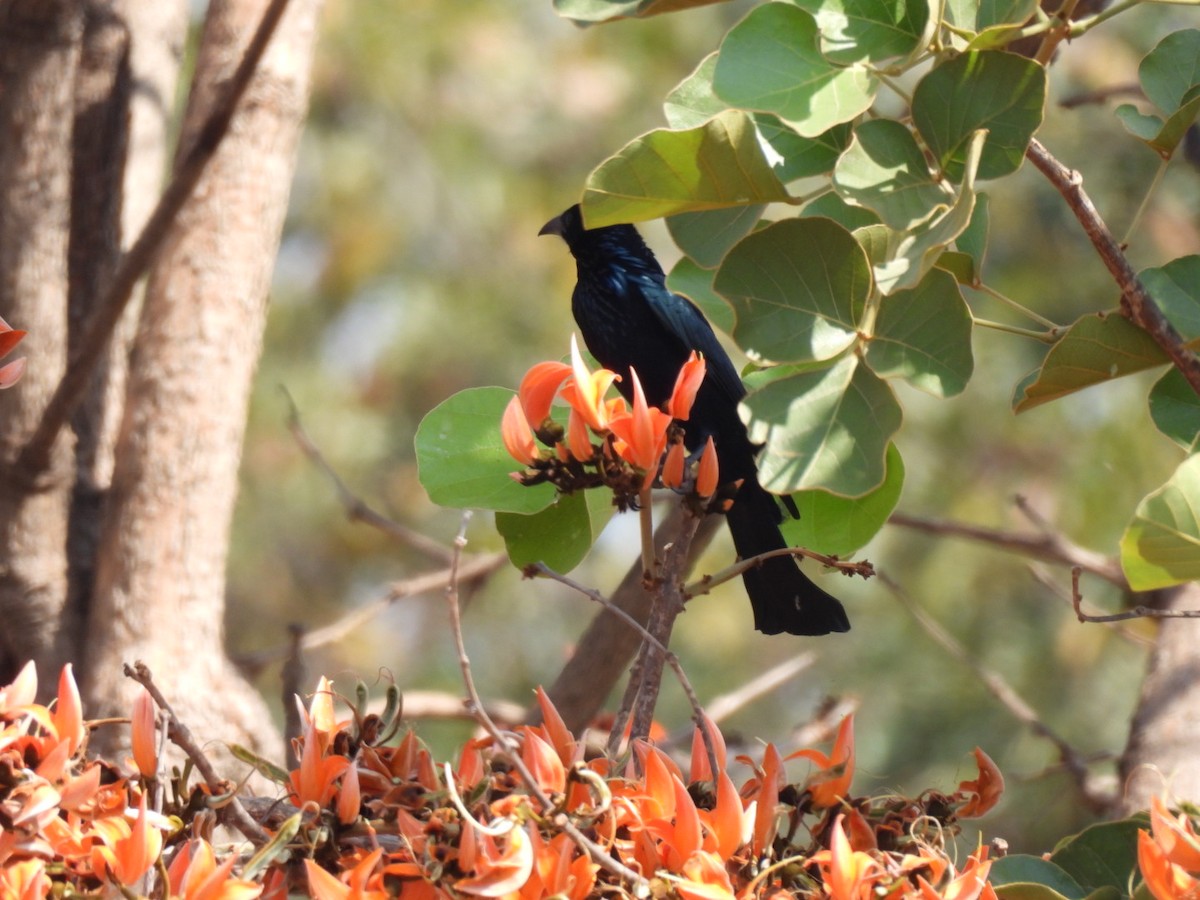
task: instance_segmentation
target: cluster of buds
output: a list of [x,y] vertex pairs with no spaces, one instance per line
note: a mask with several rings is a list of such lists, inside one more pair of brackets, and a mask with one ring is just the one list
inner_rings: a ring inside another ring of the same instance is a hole
[[[705,360],[694,351],[681,369],[670,397],[661,409],[648,404],[636,371],[631,369],[632,406],[621,397],[605,396],[620,376],[609,370],[590,371],[581,356],[575,336],[571,338],[571,365],[556,361],[539,362],[527,372],[504,413],[501,425],[502,440],[509,454],[525,468],[512,476],[525,485],[552,483],[562,494],[601,485],[612,489],[618,508],[629,509],[641,494],[655,485],[689,491],[705,502],[716,493],[719,474],[715,448],[710,436],[696,464],[689,466],[684,443],[684,426],[705,374]],[[562,399],[569,408],[566,428],[550,417],[555,399]]]

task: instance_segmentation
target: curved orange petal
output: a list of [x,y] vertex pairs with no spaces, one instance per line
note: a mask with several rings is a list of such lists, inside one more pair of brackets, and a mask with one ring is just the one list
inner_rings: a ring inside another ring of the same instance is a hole
[[671,488],[678,488],[682,485],[686,460],[686,454],[682,443],[673,443],[669,448],[661,469],[661,480],[664,487]]
[[1187,816],[1181,813],[1177,819],[1171,816],[1162,798],[1156,795],[1151,798],[1150,819],[1153,837],[1170,862],[1182,866],[1185,870],[1200,872],[1200,841]]
[[57,701],[53,717],[55,728],[60,739],[68,741],[72,755],[82,742],[85,733],[80,696],[73,674],[72,665],[69,663],[64,665],[59,677]]
[[157,772],[156,712],[154,700],[144,687],[135,696],[131,718],[131,744],[134,761],[143,777],[154,778]]
[[501,422],[501,435],[506,451],[521,465],[530,466],[537,457],[537,448],[533,433],[528,423],[519,397],[514,395],[510,400],[503,414]]
[[696,483],[696,492],[700,497],[705,498],[712,496],[716,491],[719,481],[719,465],[712,436],[710,435],[707,440],[698,465]]
[[666,410],[677,420],[688,420],[696,394],[706,374],[706,365],[703,356],[693,350],[678,374],[672,393],[666,404]]
[[979,773],[978,778],[972,781],[964,781],[959,784],[959,790],[969,792],[973,795],[958,812],[958,818],[967,818],[981,816],[994,807],[1004,791],[1004,779],[997,766],[981,748],[976,747],[974,751]]
[[564,381],[570,376],[572,369],[567,364],[556,361],[545,361],[536,364],[528,370],[522,380],[518,390],[518,395],[529,425],[533,428],[539,428],[549,416],[553,401]]

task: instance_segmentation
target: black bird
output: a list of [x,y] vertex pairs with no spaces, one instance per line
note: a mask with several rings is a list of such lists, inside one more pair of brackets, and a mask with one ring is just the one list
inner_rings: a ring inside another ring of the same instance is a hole
[[[662,405],[670,396],[677,374],[693,349],[704,355],[707,370],[685,427],[687,448],[693,452],[713,436],[722,482],[744,481],[726,515],[736,551],[742,559],[788,546],[778,528],[783,516],[777,498],[762,487],[757,479],[756,451],[738,414],[738,405],[746,391],[735,368],[697,306],[666,288],[664,271],[633,225],[624,224],[585,230],[578,204],[547,223],[539,233],[561,235],[577,262],[577,279],[571,309],[589,350],[602,366],[621,375],[618,388],[628,401],[631,397],[630,367],[636,370],[650,405]],[[793,557],[775,557],[744,573],[743,580],[753,608],[756,629],[767,634],[819,635],[850,630],[843,605],[804,576]]]

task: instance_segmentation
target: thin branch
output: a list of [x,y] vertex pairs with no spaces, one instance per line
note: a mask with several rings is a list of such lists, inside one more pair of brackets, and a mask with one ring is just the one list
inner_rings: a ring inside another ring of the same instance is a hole
[[1129,590],[1129,585],[1118,563],[1113,559],[1078,546],[1058,534],[1046,533],[1032,535],[1017,533],[952,521],[918,517],[903,513],[893,513],[888,520],[889,524],[927,533],[968,539],[1031,558],[1071,566],[1078,566],[1124,590]]
[[1140,85],[1136,83],[1129,83],[1109,86],[1094,90],[1077,93],[1065,98],[1059,102],[1059,106],[1064,109],[1073,109],[1081,106],[1102,103],[1116,97],[1139,97],[1144,98],[1144,93]]
[[[1028,568],[1031,575],[1039,584],[1069,608],[1073,608],[1073,600],[1070,590],[1066,589],[1060,582],[1059,573],[1044,567],[1036,562],[1030,562]],[[1121,638],[1143,650],[1150,648],[1153,644],[1153,640],[1144,633],[1124,623],[1112,623],[1109,629]]]
[[[466,647],[462,628],[457,576],[461,553],[466,544],[465,532],[471,515],[468,511],[463,514],[460,529],[454,543],[454,552],[450,568],[450,579],[446,589],[452,631],[464,684],[468,695],[467,708],[474,718],[505,752],[514,768],[518,771],[528,790],[547,813],[554,808],[552,803],[524,762],[510,735],[502,731],[487,713],[476,688]],[[558,814],[555,823],[597,864],[633,886],[639,896],[649,895],[650,883],[639,874],[625,866],[589,838],[564,814]]]
[[1131,320],[1148,333],[1166,354],[1196,393],[1200,396],[1200,360],[1186,345],[1182,337],[1167,319],[1135,273],[1121,247],[1116,241],[1083,188],[1080,173],[1065,168],[1037,139],[1032,139],[1025,154],[1063,196],[1122,292],[1122,309]]
[[453,553],[449,548],[417,531],[393,520],[376,511],[359,496],[351,491],[303,427],[297,405],[286,387],[280,387],[288,407],[287,425],[296,443],[307,458],[326,475],[331,482],[348,519],[366,524],[377,529],[398,542],[408,546],[441,563],[449,563]]
[[286,9],[288,0],[271,0],[239,64],[200,130],[135,242],[123,256],[78,345],[30,440],[23,447],[16,464],[16,472],[33,481],[48,467],[51,450],[61,430],[84,397],[94,371],[137,284],[153,263],[160,249],[174,232],[178,214],[189,199],[228,131],[239,103],[255,74],[267,46]]
[[1079,585],[1081,570],[1078,566],[1072,569],[1072,606],[1080,623],[1108,623],[1121,622],[1139,618],[1200,618],[1200,609],[1181,610],[1151,607],[1140,605],[1120,613],[1100,615],[1087,614],[1082,611],[1082,596]]
[[850,576],[857,575],[867,580],[875,574],[873,564],[865,560],[857,562],[844,560],[800,547],[788,547],[766,552],[737,562],[710,575],[706,575],[684,587],[685,596],[689,599],[709,593],[715,587],[739,576],[748,570],[757,567],[767,560],[776,557],[789,556],[810,558]]
[[[154,682],[152,673],[145,663],[138,661],[133,665],[126,664],[123,669],[125,675],[142,685],[150,694],[160,709],[167,715],[168,737],[187,754],[213,794],[218,796],[228,793],[228,783],[219,776],[212,764],[197,744],[189,729],[176,715],[170,704]],[[236,796],[231,796],[216,810],[224,824],[235,828],[257,847],[261,847],[270,841],[270,837],[256,821],[249,815]]]
[[972,671],[987,690],[1012,716],[1055,746],[1062,762],[1076,784],[1085,802],[1096,811],[1108,808],[1112,799],[1099,793],[1093,785],[1086,758],[1040,718],[1032,706],[997,672],[984,665],[940,624],[912,600],[904,589],[884,572],[878,577],[927,634],[952,657]]

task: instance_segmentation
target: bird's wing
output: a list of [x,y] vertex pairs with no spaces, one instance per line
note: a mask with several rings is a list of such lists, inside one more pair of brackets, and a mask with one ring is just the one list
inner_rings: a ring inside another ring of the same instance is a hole
[[701,311],[689,300],[666,289],[664,285],[644,282],[640,285],[646,300],[658,320],[690,349],[694,349],[702,353],[706,361],[708,375],[733,401],[739,401],[747,393],[736,369]]

